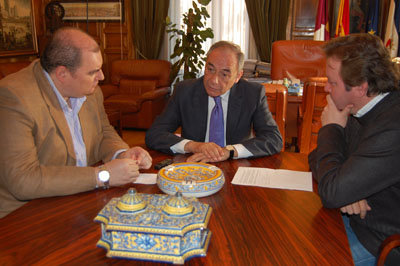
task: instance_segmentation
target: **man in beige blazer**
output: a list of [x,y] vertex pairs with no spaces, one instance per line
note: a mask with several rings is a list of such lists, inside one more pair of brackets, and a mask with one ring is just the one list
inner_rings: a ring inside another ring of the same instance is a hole
[[[130,148],[118,135],[108,121],[103,105],[103,95],[97,83],[104,78],[101,68],[103,62],[99,47],[92,37],[77,29],[71,28],[62,28],[56,32],[46,48],[40,60],[35,61],[28,67],[6,77],[0,81],[0,218],[21,206],[29,200],[36,198],[66,195],[90,190],[104,186],[117,186],[130,183],[136,179],[139,174],[139,168],[150,168],[152,161],[150,155],[143,149],[139,147]],[[99,167],[89,167],[102,160],[105,164]],[[104,179],[99,179],[99,171]]]

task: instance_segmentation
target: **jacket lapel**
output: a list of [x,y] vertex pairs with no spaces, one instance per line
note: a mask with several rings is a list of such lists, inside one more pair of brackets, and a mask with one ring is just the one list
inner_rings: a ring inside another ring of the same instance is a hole
[[243,90],[240,90],[238,83],[241,82],[240,81],[239,82],[233,85],[233,86],[230,90],[230,92],[228,104],[228,109],[226,127],[226,142],[227,144],[231,143],[232,135],[237,127],[237,125],[239,122],[239,117],[241,112],[244,94],[243,96]]
[[194,110],[197,110],[194,115],[196,116],[194,121],[198,121],[199,124],[195,126],[199,129],[196,131],[198,135],[198,139],[204,142],[207,128],[208,102],[208,95],[205,90],[203,83],[203,79],[200,79],[201,83],[199,84],[197,89],[195,90],[194,97]]
[[40,65],[39,60],[35,65],[33,71],[38,83],[39,88],[43,96],[43,98],[47,105],[49,109],[50,115],[52,116],[54,124],[55,124],[58,130],[59,135],[63,138],[67,148],[68,154],[71,157],[76,161],[76,158],[73,143],[68,124],[65,117],[64,113],[61,108],[59,101],[44,73],[42,72],[44,71]]

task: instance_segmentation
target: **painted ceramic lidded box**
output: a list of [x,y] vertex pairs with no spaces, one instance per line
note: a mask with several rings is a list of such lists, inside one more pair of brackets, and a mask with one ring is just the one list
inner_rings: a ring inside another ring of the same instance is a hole
[[208,204],[203,204],[195,198],[184,198],[180,192],[173,195],[150,194],[138,193],[132,188],[120,198],[112,198],[96,217],[95,221],[101,223],[101,237],[97,245],[107,250],[107,257],[124,258],[166,262],[178,264],[183,264],[186,259],[197,256],[205,256],[212,233],[207,228],[212,209]]

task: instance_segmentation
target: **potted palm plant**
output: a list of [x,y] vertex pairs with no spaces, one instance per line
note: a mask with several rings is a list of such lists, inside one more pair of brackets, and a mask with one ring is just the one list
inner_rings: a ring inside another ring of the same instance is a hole
[[211,0],[197,0],[198,4],[194,1],[192,1],[193,8],[190,8],[187,12],[183,14],[183,29],[177,28],[177,25],[172,23],[169,17],[166,18],[167,29],[167,33],[171,34],[170,40],[174,39],[175,41],[174,51],[169,58],[172,60],[178,57],[178,60],[173,63],[170,77],[172,82],[175,80],[182,66],[184,71],[183,75],[183,79],[196,78],[200,72],[204,65],[205,59],[205,52],[202,48],[202,43],[204,42],[209,38],[213,38],[214,36],[212,29],[205,27],[205,20],[210,17],[206,9]]

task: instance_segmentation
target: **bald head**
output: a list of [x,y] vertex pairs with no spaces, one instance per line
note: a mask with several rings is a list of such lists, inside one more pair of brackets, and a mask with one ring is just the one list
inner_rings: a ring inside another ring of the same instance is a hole
[[100,49],[97,43],[91,36],[77,28],[64,27],[56,31],[46,47],[41,57],[40,61],[43,68],[49,73],[50,73],[59,66],[64,66],[73,73],[81,65],[82,51],[98,52]]

